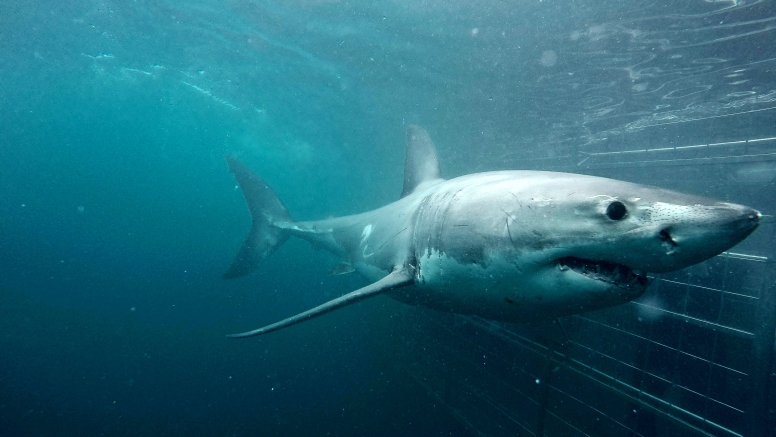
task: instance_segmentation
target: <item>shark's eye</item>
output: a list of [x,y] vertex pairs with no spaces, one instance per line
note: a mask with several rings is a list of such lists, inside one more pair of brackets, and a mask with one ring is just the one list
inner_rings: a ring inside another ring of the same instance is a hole
[[627,213],[627,209],[623,203],[618,201],[614,201],[607,206],[606,213],[607,217],[612,220],[618,221],[623,219]]

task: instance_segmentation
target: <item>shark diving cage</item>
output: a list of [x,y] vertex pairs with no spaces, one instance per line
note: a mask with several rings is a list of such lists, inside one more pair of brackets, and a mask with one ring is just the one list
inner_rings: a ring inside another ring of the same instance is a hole
[[672,144],[646,148],[643,144],[660,144],[658,139],[630,136],[631,141],[620,138],[581,146],[558,146],[545,156],[519,157],[524,168],[584,173],[664,187],[752,206],[765,214],[759,229],[740,245],[704,263],[676,272],[657,276],[645,296],[621,306],[538,324],[508,324],[472,317],[416,309],[400,313],[403,343],[393,351],[406,364],[405,375],[475,436],[683,436],[762,437],[776,435],[776,366],[774,336],[776,329],[776,239],[772,215],[776,210],[776,132],[751,138],[728,138],[741,132],[720,132],[710,128],[694,132],[710,133],[718,141],[688,142],[676,134]]

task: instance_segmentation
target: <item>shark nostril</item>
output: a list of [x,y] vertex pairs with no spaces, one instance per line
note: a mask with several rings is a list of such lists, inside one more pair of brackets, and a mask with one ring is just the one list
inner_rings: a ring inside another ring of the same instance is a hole
[[662,229],[659,234],[659,238],[662,242],[662,246],[666,249],[666,254],[670,255],[674,253],[678,245],[669,232],[668,229]]

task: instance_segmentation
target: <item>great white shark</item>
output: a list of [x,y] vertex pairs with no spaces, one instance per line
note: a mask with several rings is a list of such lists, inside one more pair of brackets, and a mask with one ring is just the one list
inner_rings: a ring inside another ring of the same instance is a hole
[[407,133],[404,184],[400,199],[381,208],[361,214],[315,221],[294,221],[277,195],[262,179],[233,157],[227,157],[228,166],[242,190],[252,217],[252,227],[224,279],[236,278],[250,273],[290,237],[299,237],[340,257],[346,266],[372,283],[309,310],[261,328],[228,336],[241,338],[261,335],[298,323],[382,293],[407,304],[504,321],[521,322],[571,315],[618,305],[641,296],[652,280],[646,274],[675,271],[706,260],[738,244],[757,227],[762,214],[749,207],[622,181],[577,174],[536,171],[502,171],[471,174],[448,180],[441,179],[436,148],[425,130],[411,125]]

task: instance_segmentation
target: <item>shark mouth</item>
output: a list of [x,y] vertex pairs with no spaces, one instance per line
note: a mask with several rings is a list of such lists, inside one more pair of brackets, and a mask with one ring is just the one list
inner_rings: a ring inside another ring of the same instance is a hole
[[564,257],[556,261],[557,268],[562,271],[570,269],[577,273],[592,279],[608,283],[624,289],[633,290],[644,290],[652,281],[647,277],[645,272],[636,271],[624,265],[603,261],[597,261],[573,257]]

